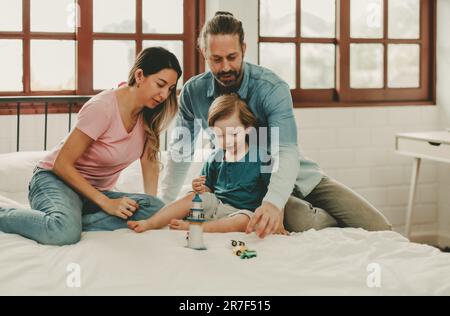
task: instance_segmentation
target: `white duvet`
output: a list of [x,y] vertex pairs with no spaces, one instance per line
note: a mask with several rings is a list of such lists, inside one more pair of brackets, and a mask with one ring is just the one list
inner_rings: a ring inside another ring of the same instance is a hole
[[[62,247],[44,246],[19,236],[0,233],[0,295],[27,294],[95,295],[106,294],[193,295],[278,295],[325,294],[388,295],[401,294],[450,295],[450,254],[445,254],[432,247],[410,243],[399,234],[392,232],[370,233],[360,229],[328,229],[320,231],[310,231],[292,236],[271,236],[261,241],[255,236],[238,233],[222,234],[205,234],[206,251],[196,251],[185,248],[185,232],[162,230],[137,234],[128,230],[109,232],[84,233],[81,242],[75,245]],[[33,166],[44,156],[45,152],[23,152],[0,155],[0,207],[27,207],[27,186],[32,174]],[[135,163],[123,171],[117,185],[117,190],[129,192],[143,192],[139,163]],[[245,261],[233,255],[229,244],[231,239],[241,239],[248,243],[249,248],[257,251],[259,257]],[[185,184],[188,189],[190,180],[199,173],[202,163],[193,163]]]
[[[368,232],[361,229],[332,229],[319,231],[312,230],[291,236],[271,236],[261,241],[254,235],[247,235],[240,233],[218,234],[204,234],[207,251],[197,251],[185,248],[185,232],[180,231],[160,230],[137,234],[129,230],[84,233],[81,242],[72,246],[57,247],[40,245],[19,236],[0,233],[0,295],[22,294],[43,295],[51,294],[68,295],[98,295],[102,294],[139,295],[311,295],[319,294],[326,295],[450,295],[450,254],[442,253],[433,247],[411,243],[395,232]],[[244,240],[250,248],[257,251],[257,258],[242,260],[231,253],[230,239]]]

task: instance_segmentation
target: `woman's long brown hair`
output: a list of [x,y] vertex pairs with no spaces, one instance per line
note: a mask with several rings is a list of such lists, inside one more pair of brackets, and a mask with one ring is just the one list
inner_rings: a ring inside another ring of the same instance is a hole
[[[153,109],[145,107],[143,111],[143,117],[146,124],[145,129],[147,136],[146,146],[150,146],[148,159],[152,161],[157,161],[160,148],[160,138],[161,132],[165,130],[175,116],[178,110],[178,104],[177,100],[176,89],[173,89],[166,100]],[[150,47],[141,51],[137,57],[134,65],[130,71],[128,81],[128,86],[136,86],[135,71],[141,68],[145,77],[159,72],[164,69],[173,69],[178,75],[177,81],[182,76],[182,71],[179,62],[174,54],[161,47]]]

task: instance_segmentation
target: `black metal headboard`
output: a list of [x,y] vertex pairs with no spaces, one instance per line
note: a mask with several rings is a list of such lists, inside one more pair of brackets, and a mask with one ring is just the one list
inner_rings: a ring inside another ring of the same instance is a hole
[[[43,149],[47,151],[47,141],[48,123],[49,107],[56,104],[60,107],[68,107],[59,113],[67,113],[69,117],[68,129],[69,133],[71,129],[71,114],[77,112],[77,108],[91,98],[91,96],[32,96],[30,97],[0,97],[0,108],[6,104],[11,105],[15,105],[15,113],[17,122],[16,137],[16,151],[20,151],[20,121],[22,113],[22,104],[43,104],[44,110],[44,118],[45,122],[44,127],[44,144]],[[41,114],[40,112],[30,114]]]
[[[45,122],[44,127],[44,134],[43,149],[47,150],[48,117],[49,114],[56,113],[67,113],[68,117],[68,132],[70,132],[72,125],[72,121],[71,119],[72,113],[78,113],[79,108],[93,96],[30,96],[28,97],[0,97],[0,109],[9,109],[12,115],[16,116],[17,125],[16,134],[16,152],[20,151],[20,123],[21,115],[26,114],[44,114],[44,118]],[[164,138],[162,151],[163,150],[167,149],[167,131],[163,136]],[[36,106],[30,107],[29,104],[40,106]],[[23,107],[26,103],[27,107]]]

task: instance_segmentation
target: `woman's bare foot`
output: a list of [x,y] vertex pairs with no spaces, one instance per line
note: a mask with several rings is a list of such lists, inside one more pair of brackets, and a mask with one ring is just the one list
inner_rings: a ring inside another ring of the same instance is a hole
[[189,223],[186,221],[181,220],[177,219],[172,219],[169,225],[170,229],[179,230],[188,230],[189,228]]

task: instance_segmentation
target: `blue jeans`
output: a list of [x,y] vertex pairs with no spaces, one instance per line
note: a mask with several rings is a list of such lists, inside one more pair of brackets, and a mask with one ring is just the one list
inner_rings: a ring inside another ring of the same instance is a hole
[[[65,245],[77,243],[80,239],[82,231],[110,231],[127,227],[127,221],[115,216],[109,215],[99,207],[76,192],[52,172],[44,169],[37,169],[33,175],[29,185],[29,193],[28,198],[32,209],[18,209],[14,208],[6,209],[0,208],[0,231],[17,234],[34,240],[42,244],[51,245]],[[129,220],[141,220],[150,217],[163,207],[164,203],[156,197],[143,194],[132,194],[108,191],[104,191],[103,194],[112,199],[120,198],[125,196],[136,201],[140,207]]]

